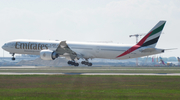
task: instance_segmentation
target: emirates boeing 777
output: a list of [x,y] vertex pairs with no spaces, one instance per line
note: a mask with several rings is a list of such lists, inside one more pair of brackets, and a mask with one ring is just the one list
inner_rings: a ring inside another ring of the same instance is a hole
[[167,21],[160,21],[139,41],[137,44],[133,45],[118,44],[106,43],[97,43],[81,42],[61,41],[52,41],[34,40],[22,39],[9,41],[2,46],[3,49],[9,52],[13,56],[12,60],[15,60],[14,54],[23,54],[40,55],[40,58],[44,60],[54,60],[59,57],[64,57],[70,61],[66,62],[71,65],[78,66],[79,66],[78,59],[83,59],[84,60],[80,63],[90,66],[92,66],[92,63],[87,60],[95,58],[112,59],[125,59],[141,57],[156,54],[162,53],[166,50],[165,49],[161,49],[155,48],[156,45],[163,29],[166,22]]

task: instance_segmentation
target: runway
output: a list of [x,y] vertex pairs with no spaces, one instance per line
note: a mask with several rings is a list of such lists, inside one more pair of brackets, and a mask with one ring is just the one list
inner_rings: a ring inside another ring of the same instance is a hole
[[0,72],[0,75],[133,75],[131,76],[136,75],[142,75],[147,76],[151,75],[160,76],[180,76],[180,73],[20,73],[6,72]]
[[0,75],[133,75],[148,75],[165,76],[180,76],[180,68],[178,67],[46,67],[28,66],[12,66],[10,67],[0,67]]

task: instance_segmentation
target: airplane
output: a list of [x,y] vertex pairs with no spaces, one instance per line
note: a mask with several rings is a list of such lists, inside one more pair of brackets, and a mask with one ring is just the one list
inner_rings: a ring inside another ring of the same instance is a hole
[[163,49],[155,48],[156,45],[163,29],[166,22],[167,21],[160,21],[139,41],[137,44],[133,45],[120,44],[110,43],[98,43],[82,42],[62,41],[55,41],[35,40],[23,39],[13,40],[6,43],[2,46],[3,49],[13,55],[12,60],[15,60],[14,54],[23,54],[40,55],[40,58],[44,60],[54,60],[59,57],[64,57],[70,61],[66,62],[70,65],[79,66],[78,60],[82,58],[81,64],[92,66],[92,64],[93,63],[89,62],[89,59],[97,58],[110,59],[127,59],[141,57],[155,54],[164,53],[165,49]]
[[160,64],[164,65],[165,66],[174,66],[176,65],[171,62],[167,62],[165,61],[160,57],[159,56],[160,60]]
[[159,56],[160,60],[160,64],[165,65],[167,65],[167,62],[166,62],[160,57]]
[[177,57],[179,64],[180,62],[180,57]]

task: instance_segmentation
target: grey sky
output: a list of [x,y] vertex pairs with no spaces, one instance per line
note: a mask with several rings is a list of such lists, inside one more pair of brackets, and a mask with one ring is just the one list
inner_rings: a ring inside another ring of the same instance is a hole
[[[31,39],[50,40],[85,41],[113,41],[114,43],[135,44],[135,38],[129,38],[129,34],[146,33],[160,20],[166,20],[167,22],[163,31],[166,34],[162,34],[157,45],[158,48],[180,48],[180,35],[179,31],[180,23],[180,0],[0,0],[0,32],[1,36],[0,41],[0,47],[6,42],[10,40],[17,39]],[[175,56],[180,56],[179,49],[176,50],[168,51],[160,55],[164,57]],[[3,51],[4,50],[0,49],[0,56],[3,56]],[[4,51],[6,57],[11,55]]]

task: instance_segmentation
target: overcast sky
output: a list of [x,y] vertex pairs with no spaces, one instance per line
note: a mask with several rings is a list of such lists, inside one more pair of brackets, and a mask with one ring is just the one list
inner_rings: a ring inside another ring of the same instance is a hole
[[[131,44],[135,44],[135,37],[130,38],[129,35],[134,34],[140,34],[149,32],[151,28],[161,20],[166,20],[167,22],[163,30],[164,34],[162,34],[160,38],[156,47],[161,48],[167,49],[172,48],[179,48],[176,50],[168,51],[160,55],[163,57],[180,56],[180,31],[180,0],[0,0],[0,47],[6,42],[10,40],[17,39],[28,39],[51,40],[56,40],[79,41],[112,41],[115,43]],[[11,56],[8,52],[4,51],[4,56]],[[0,49],[0,56],[3,56],[3,51],[4,50]]]

